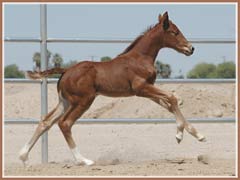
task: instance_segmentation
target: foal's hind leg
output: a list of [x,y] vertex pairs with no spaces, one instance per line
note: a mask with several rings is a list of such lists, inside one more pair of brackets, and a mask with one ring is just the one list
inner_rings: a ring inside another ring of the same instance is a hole
[[24,162],[28,159],[28,155],[30,151],[34,145],[41,135],[51,127],[58,119],[62,114],[64,111],[64,104],[61,102],[59,102],[59,103],[55,109],[54,109],[49,113],[47,115],[44,119],[40,121],[32,137],[28,143],[22,148],[19,154],[19,158]]
[[177,131],[176,138],[178,142],[179,143],[180,143],[183,137],[183,132],[184,128],[192,135],[198,139],[200,141],[205,141],[205,137],[199,133],[197,131],[184,117],[181,112],[178,106],[177,99],[171,94],[164,91],[160,90],[152,85],[151,84],[147,84],[143,86],[140,87],[142,88],[137,91],[137,96],[140,96],[149,98],[160,105],[164,107],[174,114],[176,118],[177,126]]
[[59,119],[59,120],[58,124],[63,134],[72,153],[76,161],[76,164],[80,165],[81,164],[91,165],[95,163],[93,161],[86,158],[80,154],[79,150],[76,145],[73,139],[71,130],[72,126],[79,117],[89,108],[92,103],[94,99],[94,97],[88,97],[86,96],[81,98],[77,101],[80,102],[76,105],[70,105],[70,106],[67,111],[66,115]]

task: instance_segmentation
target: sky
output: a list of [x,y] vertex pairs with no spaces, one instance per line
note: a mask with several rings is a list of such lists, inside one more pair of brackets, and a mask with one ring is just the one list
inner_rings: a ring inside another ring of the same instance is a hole
[[[180,29],[187,39],[226,39],[236,39],[236,9],[235,4],[170,4],[153,4],[47,4],[47,32],[49,38],[71,38],[94,39],[134,39],[152,24],[156,24],[158,20],[158,15],[168,11],[169,17]],[[193,44],[195,51],[193,55],[188,57],[173,50],[165,48],[160,51],[156,59],[169,64],[170,64],[173,70],[172,77],[182,74],[186,74],[190,70],[197,64],[203,62],[218,64],[226,60],[235,62],[236,56],[236,44]],[[39,4],[4,4],[4,37],[33,38],[40,38],[40,8]],[[72,60],[90,60],[93,56],[95,61],[99,61],[100,57],[107,56],[114,57],[121,53],[129,44],[94,44],[86,43],[82,44],[76,43],[49,43],[48,48],[53,54],[57,53],[61,54],[65,62]],[[4,65],[17,64],[21,70],[32,70],[33,66],[32,59],[34,52],[40,52],[40,45],[37,43],[12,43],[6,42],[4,45]]]

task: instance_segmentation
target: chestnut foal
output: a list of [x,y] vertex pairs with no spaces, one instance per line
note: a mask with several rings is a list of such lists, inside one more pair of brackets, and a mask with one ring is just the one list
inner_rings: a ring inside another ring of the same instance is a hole
[[97,95],[103,95],[113,97],[119,97],[136,96],[148,98],[162,106],[175,115],[177,126],[176,140],[179,144],[183,138],[183,133],[184,129],[200,141],[205,141],[205,137],[198,132],[184,117],[179,109],[177,100],[172,93],[161,90],[154,86],[156,75],[156,71],[154,67],[154,63],[159,50],[165,47],[171,48],[188,56],[192,55],[194,50],[192,46],[185,38],[176,25],[169,20],[167,11],[163,16],[159,15],[158,22],[156,25],[150,28],[136,39],[126,50],[111,61],[107,62],[93,62],[85,61],[77,64],[67,69],[57,68],[52,69],[41,72],[34,72],[28,71],[27,75],[33,79],[37,79],[46,77],[52,74],[63,74],[58,82],[57,89],[59,97],[59,103],[45,118],[41,120],[31,140],[24,146],[20,152],[20,158],[24,163],[27,159],[30,151],[38,139],[45,131],[49,130],[54,123],[57,122],[70,148],[77,163],[80,164],[92,165],[94,162],[81,155],[72,137],[71,128],[74,123],[91,105]]

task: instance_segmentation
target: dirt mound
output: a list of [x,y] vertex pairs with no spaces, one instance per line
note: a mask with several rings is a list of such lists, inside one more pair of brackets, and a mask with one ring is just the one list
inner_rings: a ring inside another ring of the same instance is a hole
[[[180,103],[180,107],[183,113],[187,118],[198,117],[235,117],[235,84],[165,84],[161,85],[157,84],[158,88],[174,93],[178,98]],[[109,98],[111,97],[98,96],[90,108],[81,118],[173,118],[173,115],[166,110],[150,100],[145,98],[136,97],[118,98]],[[5,97],[4,108],[5,118],[33,118],[40,119],[40,86],[37,84],[5,84],[5,88],[4,99]],[[56,88],[56,84],[50,84],[48,90],[48,106],[49,111],[56,106],[58,100]]]

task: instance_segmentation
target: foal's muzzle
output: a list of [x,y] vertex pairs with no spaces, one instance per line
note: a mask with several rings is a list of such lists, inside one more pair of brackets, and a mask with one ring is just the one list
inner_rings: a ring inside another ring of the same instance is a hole
[[183,53],[187,56],[188,56],[192,55],[195,49],[191,44],[190,46],[182,48],[184,49]]

